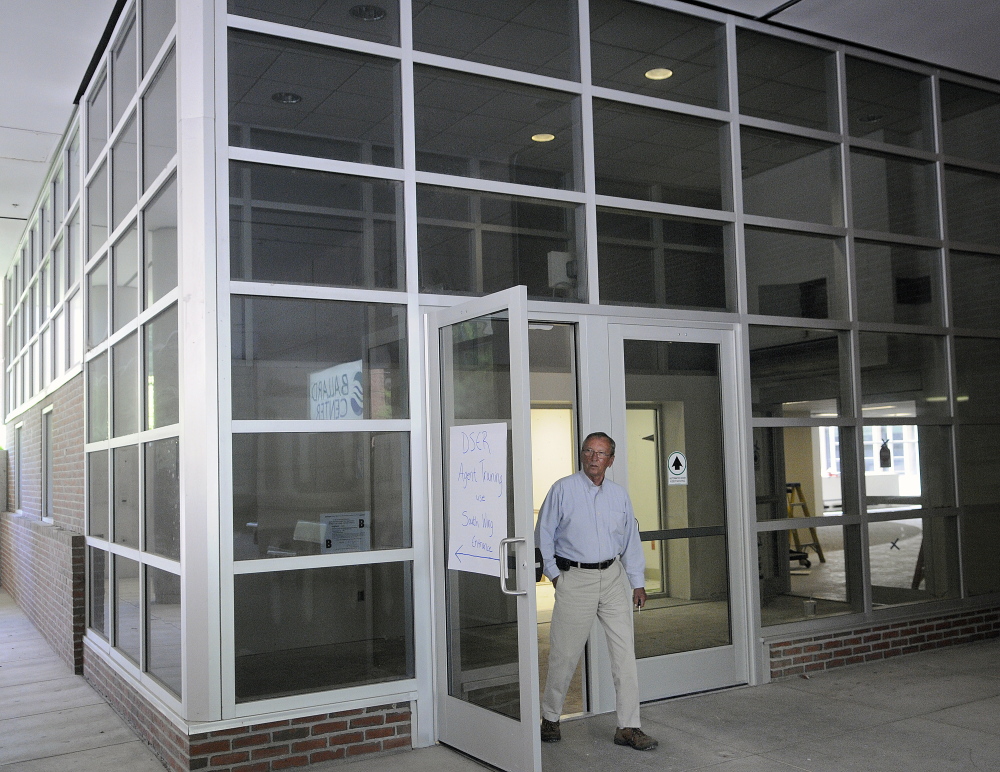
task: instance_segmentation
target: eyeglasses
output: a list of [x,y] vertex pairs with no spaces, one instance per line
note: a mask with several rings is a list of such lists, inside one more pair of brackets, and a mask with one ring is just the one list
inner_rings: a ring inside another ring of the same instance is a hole
[[589,448],[582,449],[582,454],[585,456],[595,456],[599,459],[603,459],[608,458],[612,456],[612,454],[604,451],[596,450]]

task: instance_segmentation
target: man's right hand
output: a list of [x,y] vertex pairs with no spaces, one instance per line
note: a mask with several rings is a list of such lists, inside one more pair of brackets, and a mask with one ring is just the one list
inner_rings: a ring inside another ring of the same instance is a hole
[[552,578],[551,582],[554,588],[556,586],[559,579],[559,576],[555,576],[557,577]]

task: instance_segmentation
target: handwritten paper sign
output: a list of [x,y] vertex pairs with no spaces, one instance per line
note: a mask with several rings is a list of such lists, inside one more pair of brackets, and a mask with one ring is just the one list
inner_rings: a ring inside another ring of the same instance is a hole
[[507,427],[504,423],[452,426],[450,438],[450,488],[449,569],[478,573],[500,577],[500,541],[507,536]]

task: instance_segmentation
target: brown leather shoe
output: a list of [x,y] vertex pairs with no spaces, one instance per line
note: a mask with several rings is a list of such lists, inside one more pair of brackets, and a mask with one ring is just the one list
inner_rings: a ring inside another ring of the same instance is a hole
[[642,751],[655,749],[658,745],[658,741],[645,734],[640,728],[617,728],[614,738],[614,744],[619,745],[628,746],[634,749]]
[[559,721],[554,722],[543,718],[541,720],[540,738],[542,742],[547,742],[549,743],[561,741],[561,732]]

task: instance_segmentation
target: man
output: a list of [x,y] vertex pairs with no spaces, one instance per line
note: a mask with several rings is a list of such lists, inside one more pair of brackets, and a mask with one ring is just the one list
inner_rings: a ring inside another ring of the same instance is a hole
[[550,490],[540,510],[534,538],[542,555],[543,569],[557,590],[550,630],[550,650],[547,680],[541,707],[541,740],[549,743],[561,739],[559,722],[565,696],[596,616],[604,628],[611,657],[613,679],[616,686],[617,729],[613,742],[640,750],[651,750],[659,744],[640,729],[638,685],[631,612],[633,604],[640,608],[645,604],[644,576],[645,562],[633,509],[626,490],[604,476],[614,462],[615,443],[606,433],[596,432],[586,436],[581,449],[581,471],[557,481]]

